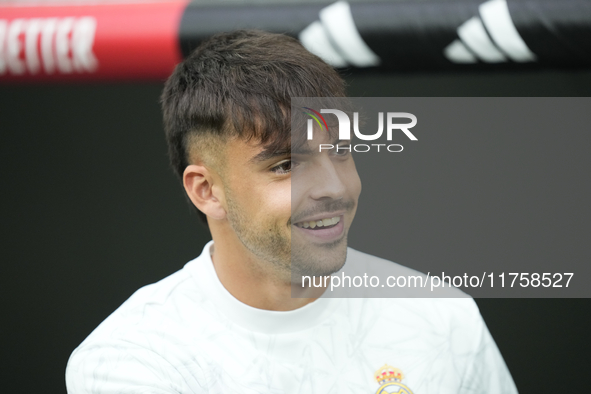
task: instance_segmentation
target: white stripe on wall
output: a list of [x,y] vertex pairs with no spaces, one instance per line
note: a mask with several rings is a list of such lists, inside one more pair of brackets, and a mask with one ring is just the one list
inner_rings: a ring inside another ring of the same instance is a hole
[[369,48],[360,35],[355,25],[351,12],[349,4],[344,1],[339,1],[325,8],[320,11],[320,19],[329,36],[334,44],[338,47],[339,51],[349,63],[357,67],[365,67],[376,66],[380,64],[380,58]]
[[444,54],[447,59],[455,63],[475,63],[479,60],[472,54],[460,40],[456,39],[444,49]]
[[491,0],[480,5],[479,8],[480,15],[487,30],[495,43],[515,62],[528,62],[537,60],[535,54],[529,49],[524,41],[515,27],[511,18],[506,0]]
[[458,35],[464,44],[481,60],[485,62],[492,63],[506,62],[507,60],[506,56],[501,52],[497,48],[488,36],[483,24],[479,17],[473,17],[461,25],[457,30]]
[[299,35],[299,39],[303,45],[307,50],[323,59],[326,62],[334,67],[346,67],[348,64],[346,60],[333,48],[323,26],[319,21],[315,21],[303,30]]

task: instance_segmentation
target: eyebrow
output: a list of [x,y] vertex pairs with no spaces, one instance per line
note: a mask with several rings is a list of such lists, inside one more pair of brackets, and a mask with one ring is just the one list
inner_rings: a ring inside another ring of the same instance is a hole
[[306,146],[300,146],[296,148],[293,148],[291,151],[292,154],[297,155],[309,155],[314,153],[314,151],[308,147]]
[[[291,148],[281,149],[277,150],[265,149],[253,157],[248,161],[255,163],[266,161],[275,158],[279,157],[288,156],[292,154],[297,155],[309,155],[315,153],[315,151],[306,146],[300,146],[296,148]],[[330,144],[336,145],[341,141],[337,138]]]
[[278,157],[286,156],[291,154],[291,149],[283,149],[277,150],[265,149],[250,159],[249,161],[253,163],[256,163],[269,160]]

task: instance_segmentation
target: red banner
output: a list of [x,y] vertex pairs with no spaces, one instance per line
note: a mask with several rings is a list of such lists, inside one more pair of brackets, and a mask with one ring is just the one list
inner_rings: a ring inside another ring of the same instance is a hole
[[182,60],[178,39],[179,24],[188,0],[138,4],[109,4],[49,6],[0,6],[0,81],[131,80],[164,80],[169,76],[176,64]]

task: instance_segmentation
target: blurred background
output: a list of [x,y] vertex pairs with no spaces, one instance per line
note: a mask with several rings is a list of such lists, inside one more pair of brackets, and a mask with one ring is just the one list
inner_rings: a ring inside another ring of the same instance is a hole
[[[336,10],[339,22],[352,16],[357,53],[339,44],[338,32],[352,28],[347,23],[334,27],[334,17],[323,11],[335,3],[226,2],[222,5],[179,2],[91,2],[82,2],[0,2],[0,121],[2,269],[1,286],[5,312],[2,318],[2,360],[1,377],[3,393],[65,393],[64,372],[69,354],[94,328],[137,289],[173,273],[199,254],[209,235],[185,201],[181,186],[169,168],[158,101],[164,80],[179,60],[206,35],[240,27],[254,27],[291,34],[305,41],[303,31],[320,22],[322,35],[312,28],[312,43],[329,42],[317,51],[342,69],[351,96],[403,96],[587,97],[591,95],[591,71],[588,48],[590,1],[569,2],[508,1],[510,14],[522,40],[505,40],[488,17],[482,1],[430,1],[350,2],[350,8]],[[591,302],[587,299],[482,299],[476,300],[521,393],[586,390],[590,362]],[[124,29],[113,34],[113,20],[129,20]],[[168,20],[159,28],[147,29],[155,16]],[[397,6],[399,13],[386,15],[369,12]],[[473,23],[484,25],[489,42],[483,41]],[[57,18],[54,37],[50,23],[30,21]],[[521,6],[525,4],[545,23],[527,15]],[[200,23],[217,15],[219,23]],[[151,31],[149,41],[139,33]],[[148,8],[138,11],[134,7],[148,4]],[[490,42],[503,58],[490,49]],[[84,18],[95,15],[95,23]],[[43,53],[44,41],[50,49]]]

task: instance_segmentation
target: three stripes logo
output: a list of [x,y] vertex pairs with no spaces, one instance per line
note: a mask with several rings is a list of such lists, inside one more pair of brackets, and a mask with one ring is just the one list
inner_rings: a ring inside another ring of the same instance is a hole
[[329,64],[338,68],[350,66],[363,67],[380,66],[381,60],[364,41],[355,24],[349,3],[345,1],[339,1],[322,9],[319,14],[319,20],[312,23],[299,34],[299,39],[306,49],[320,57]]
[[480,61],[487,63],[499,63],[511,61],[520,63],[537,61],[536,55],[528,47],[517,30],[512,20],[506,0],[491,0],[479,5],[479,15],[472,17],[457,28],[458,39],[455,40],[444,49],[444,56],[453,63],[476,63]]

